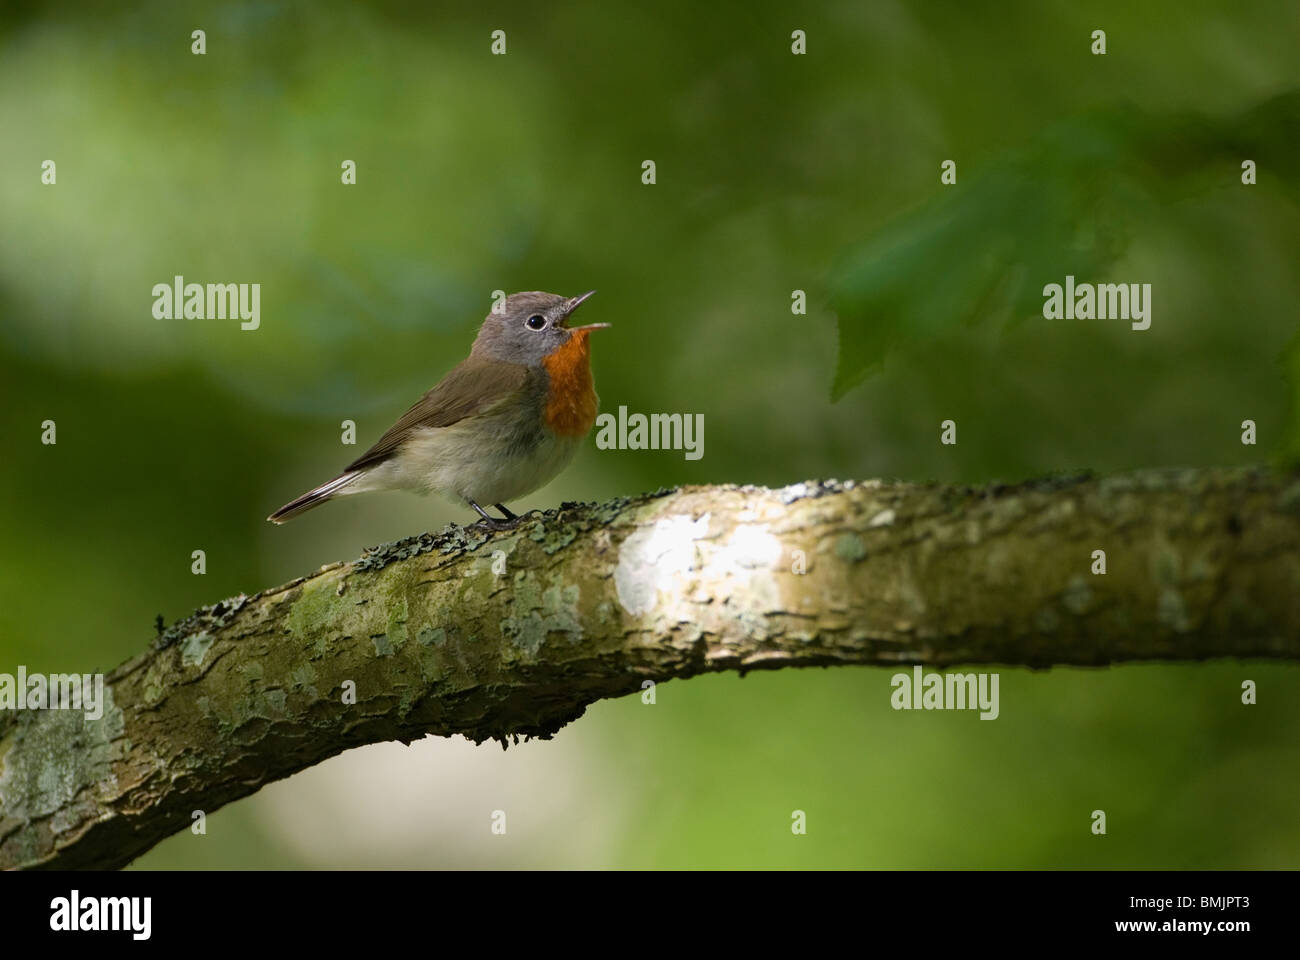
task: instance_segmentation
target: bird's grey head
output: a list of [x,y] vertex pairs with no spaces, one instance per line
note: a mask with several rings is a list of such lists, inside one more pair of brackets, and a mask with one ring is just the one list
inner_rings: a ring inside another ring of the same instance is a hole
[[539,364],[543,358],[577,335],[609,324],[593,324],[582,327],[570,327],[567,322],[574,310],[596,291],[592,291],[575,297],[566,297],[537,291],[515,293],[496,303],[484,321],[473,346],[472,355],[487,359],[530,365]]

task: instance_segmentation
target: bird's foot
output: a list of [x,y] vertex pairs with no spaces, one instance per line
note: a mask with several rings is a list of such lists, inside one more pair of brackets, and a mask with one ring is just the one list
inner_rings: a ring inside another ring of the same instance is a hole
[[494,530],[507,530],[514,529],[529,513],[522,517],[513,513],[500,503],[494,505],[505,516],[501,518],[493,517],[475,502],[470,499],[469,504],[482,518],[479,522]]
[[498,518],[486,516],[475,523],[475,526],[485,526],[494,531],[502,531],[514,529],[518,524],[520,518],[508,519]]

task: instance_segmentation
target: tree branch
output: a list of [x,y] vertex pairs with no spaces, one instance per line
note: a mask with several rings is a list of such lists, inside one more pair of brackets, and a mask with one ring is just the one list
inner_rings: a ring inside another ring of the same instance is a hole
[[[1259,469],[1159,470],[1109,478],[1072,477],[985,488],[889,483],[808,483],[777,490],[733,486],[688,488],[531,515],[510,532],[460,526],[390,544],[277,588],[206,607],[162,633],[152,647],[106,677],[104,715],[94,722],[75,710],[22,711],[0,715],[0,867],[119,867],[190,823],[192,810],[208,812],[353,746],[458,733],[477,741],[550,736],[598,699],[636,692],[643,684],[715,671],[803,666],[997,663],[1030,666],[1233,656],[1300,659],[1300,478]],[[1105,550],[1106,573],[1093,573],[1095,550]]]

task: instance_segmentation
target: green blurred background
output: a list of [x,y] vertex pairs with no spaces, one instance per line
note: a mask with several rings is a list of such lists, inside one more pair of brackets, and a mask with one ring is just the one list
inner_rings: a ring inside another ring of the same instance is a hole
[[[741,6],[484,3],[9,4],[0,15],[0,417],[5,453],[0,479],[0,670],[104,670],[145,648],[160,612],[169,622],[210,601],[271,586],[377,543],[471,517],[444,503],[395,494],[348,499],[277,529],[262,518],[351,459],[466,352],[493,290],[599,291],[583,318],[615,325],[592,342],[602,408],[704,413],[706,453],[586,450],[560,479],[516,507],[543,507],[684,483],[782,483],[823,476],[987,483],[1064,470],[1266,462],[1292,453],[1300,219],[1297,215],[1297,4],[837,2],[800,7],[763,0]],[[635,697],[597,704],[554,739],[509,749],[435,739],[354,750],[211,815],[206,836],[177,835],[137,861],[141,867],[456,866],[597,867],[1274,867],[1300,864],[1300,668],[1226,663],[1001,672],[1001,718],[891,711],[889,670],[786,671],[665,684],[652,707]],[[1134,334],[1125,321],[1043,320],[1041,286],[1077,279],[1154,284],[1152,329]],[[154,320],[151,287],[178,274],[197,282],[261,282],[261,330],[219,320]],[[939,445],[939,422],[958,420],[959,445]],[[358,448],[340,445],[341,420],[358,422]],[[1242,680],[1259,682],[1259,705],[1240,705]],[[508,811],[508,836],[488,832],[493,809]],[[1241,159],[1258,162],[1258,185],[1240,184]],[[791,835],[791,810],[807,811],[808,835]],[[1107,810],[1108,836],[1089,833],[1095,808]],[[808,291],[808,314],[791,315],[792,290]],[[807,55],[791,55],[791,30],[807,31]],[[1245,418],[1258,423],[1258,446],[1239,442]],[[945,159],[957,160],[957,186],[939,184]],[[44,419],[57,421],[57,446],[39,443]],[[507,55],[489,54],[494,29],[507,31]],[[193,549],[207,551],[207,575],[190,573]],[[340,184],[342,161],[357,162],[357,185]],[[1107,31],[1107,55],[1089,53],[1096,28]],[[57,185],[40,184],[45,159],[57,161]],[[208,52],[191,55],[191,30],[202,28]],[[657,184],[641,184],[644,159],[657,162]]]

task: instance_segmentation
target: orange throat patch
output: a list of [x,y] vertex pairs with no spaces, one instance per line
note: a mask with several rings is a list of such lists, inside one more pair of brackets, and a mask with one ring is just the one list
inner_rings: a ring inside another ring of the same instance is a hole
[[588,337],[590,331],[578,331],[566,343],[544,358],[543,362],[549,378],[548,399],[544,416],[546,427],[555,434],[567,437],[581,437],[588,433],[594,424],[597,410],[597,399],[590,370]]

